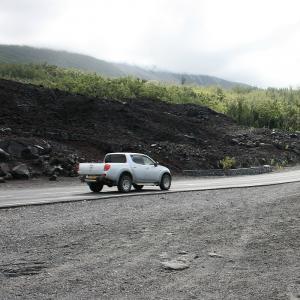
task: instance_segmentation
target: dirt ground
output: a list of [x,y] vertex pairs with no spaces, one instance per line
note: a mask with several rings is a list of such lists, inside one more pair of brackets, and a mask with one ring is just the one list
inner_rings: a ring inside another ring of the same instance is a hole
[[[299,254],[300,238],[299,229],[300,183],[294,183],[267,187],[195,192],[92,201],[0,210],[0,299],[7,299],[269,299],[300,299],[300,261]],[[167,265],[174,264],[183,270],[170,270]]]

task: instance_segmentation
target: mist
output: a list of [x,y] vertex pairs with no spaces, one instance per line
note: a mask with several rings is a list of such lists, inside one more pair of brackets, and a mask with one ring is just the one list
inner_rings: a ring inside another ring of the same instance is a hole
[[300,85],[298,70],[300,66],[300,19],[299,15],[300,5],[298,1],[291,0],[283,1],[243,1],[231,0],[227,1],[215,0],[189,1],[169,0],[130,0],[126,1],[116,0],[109,1],[97,0],[76,1],[64,0],[45,0],[41,1],[27,0],[14,1],[0,0],[0,44],[8,44],[25,45],[71,51],[91,55],[97,58],[115,62],[121,62],[176,72],[204,74],[263,87],[271,86],[280,87],[296,86]]

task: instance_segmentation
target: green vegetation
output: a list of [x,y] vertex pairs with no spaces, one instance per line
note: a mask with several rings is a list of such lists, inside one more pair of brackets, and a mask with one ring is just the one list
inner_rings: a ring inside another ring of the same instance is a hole
[[222,169],[226,170],[230,169],[235,168],[236,164],[236,161],[234,157],[232,157],[226,156],[225,158],[219,161],[219,163],[222,168]]
[[60,68],[55,66],[44,64],[40,65],[30,64],[0,64],[0,77],[13,80],[40,85],[51,88],[55,88],[73,93],[77,93],[95,97],[110,99],[131,99],[148,98],[166,101],[174,103],[193,103],[207,106],[217,111],[225,114],[231,117],[241,124],[254,127],[280,128],[287,130],[300,130],[300,90],[286,89],[258,89],[246,87],[238,87],[230,89],[222,89],[218,87],[202,87],[196,86],[163,84],[155,81],[148,81],[130,77],[126,77],[111,79],[100,76],[95,73],[86,73],[82,71]]

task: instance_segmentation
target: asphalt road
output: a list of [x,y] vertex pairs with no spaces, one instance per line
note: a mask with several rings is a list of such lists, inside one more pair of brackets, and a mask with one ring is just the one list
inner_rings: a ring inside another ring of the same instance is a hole
[[[1,188],[0,193],[0,208],[16,207],[26,205],[43,204],[75,201],[90,200],[109,198],[135,196],[143,194],[147,195],[155,193],[166,193],[159,190],[159,187],[147,187],[141,192],[132,192],[129,194],[120,194],[115,187],[111,188],[105,187],[101,193],[91,193],[87,185],[79,182],[76,184],[69,184],[67,183],[63,186],[53,186],[33,187],[24,185],[24,188]],[[271,173],[258,175],[232,177],[212,178],[194,178],[174,179],[171,188],[167,193],[189,191],[221,189],[244,187],[262,186],[294,182],[300,181],[300,170],[293,170],[286,172]]]

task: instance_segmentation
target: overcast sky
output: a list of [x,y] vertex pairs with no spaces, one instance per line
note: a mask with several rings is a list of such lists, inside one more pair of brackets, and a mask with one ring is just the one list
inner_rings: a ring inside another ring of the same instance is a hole
[[300,86],[300,0],[81,0],[0,0],[0,43],[36,46],[67,50],[91,55],[106,60],[159,68],[171,71],[211,75],[264,87],[269,86],[283,87],[288,86]]

